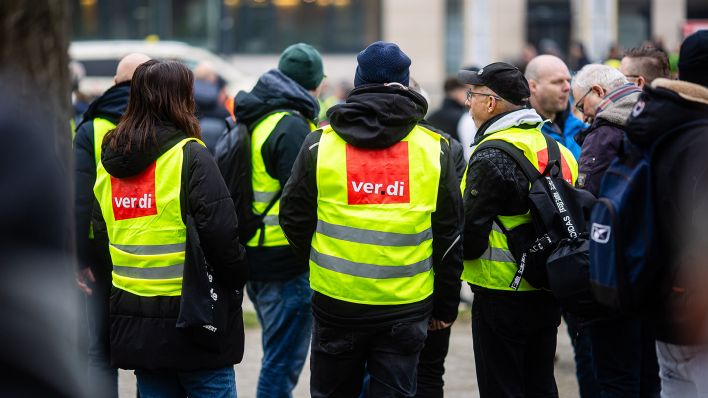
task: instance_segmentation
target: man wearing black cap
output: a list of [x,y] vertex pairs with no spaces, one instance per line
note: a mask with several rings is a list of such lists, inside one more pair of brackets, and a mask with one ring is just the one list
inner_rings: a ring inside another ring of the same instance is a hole
[[297,255],[309,259],[314,323],[311,353],[311,396],[316,397],[358,397],[363,385],[365,370],[369,375],[367,397],[411,397],[415,396],[417,363],[428,331],[448,328],[456,318],[459,301],[459,279],[461,271],[461,243],[462,203],[449,143],[439,135],[419,125],[427,110],[427,103],[421,95],[408,88],[410,59],[393,43],[375,42],[359,54],[354,87],[344,104],[333,107],[328,113],[331,125],[307,136],[283,192],[280,223]]
[[659,78],[645,87],[627,122],[627,135],[630,141],[646,145],[663,139],[653,161],[652,168],[655,173],[655,204],[662,206],[655,219],[655,230],[662,231],[661,247],[657,253],[664,253],[667,265],[658,296],[661,303],[658,308],[651,308],[652,313],[660,313],[656,330],[657,340],[656,345],[660,371],[662,397],[684,397],[691,398],[708,396],[708,327],[708,297],[705,286],[708,282],[708,188],[708,162],[705,155],[708,150],[708,46],[708,30],[702,30],[686,38],[681,47],[679,59],[679,81]]
[[[546,141],[541,131],[543,120],[528,104],[530,93],[528,83],[517,67],[501,62],[485,66],[477,72],[459,71],[460,81],[468,85],[467,104],[478,131],[463,187],[465,220],[464,233],[464,268],[462,279],[469,283],[474,293],[472,327],[477,377],[481,397],[554,397],[558,395],[553,372],[557,328],[560,322],[560,308],[550,293],[532,286],[524,279],[513,284],[518,270],[517,260],[525,248],[530,247],[535,239],[527,198],[529,190],[529,181],[511,156],[496,148],[479,149],[478,145],[489,140],[502,140],[517,147],[537,169],[543,170],[549,160]],[[560,145],[563,175],[572,185],[577,177],[577,163],[569,150]]]
[[254,194],[254,213],[265,214],[264,225],[246,244],[249,266],[248,296],[254,304],[262,330],[263,349],[264,353],[257,391],[258,398],[290,397],[306,359],[312,324],[310,304],[311,292],[308,281],[308,265],[306,260],[293,258],[291,249],[278,223],[279,196],[290,175],[298,151],[306,136],[314,129],[319,107],[317,99],[324,76],[321,56],[315,48],[305,43],[297,43],[286,48],[281,55],[277,69],[271,70],[262,75],[251,92],[239,92],[235,99],[235,116],[237,120],[248,125],[251,136],[252,183]]

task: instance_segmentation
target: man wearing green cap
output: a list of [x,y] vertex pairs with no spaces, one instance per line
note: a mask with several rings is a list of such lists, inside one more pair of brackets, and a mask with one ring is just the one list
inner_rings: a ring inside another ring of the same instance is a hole
[[321,57],[318,51],[308,44],[298,43],[287,48],[281,55],[277,69],[273,69],[262,75],[251,92],[239,92],[235,99],[235,116],[238,121],[247,125],[251,134],[252,183],[254,194],[253,211],[257,214],[265,213],[264,225],[246,244],[250,267],[250,276],[246,291],[255,307],[262,330],[263,357],[257,392],[257,396],[270,398],[291,397],[306,358],[309,346],[312,324],[308,264],[307,259],[295,259],[279,223],[280,194],[291,173],[294,161],[305,138],[315,127],[319,106],[317,99],[324,76]]

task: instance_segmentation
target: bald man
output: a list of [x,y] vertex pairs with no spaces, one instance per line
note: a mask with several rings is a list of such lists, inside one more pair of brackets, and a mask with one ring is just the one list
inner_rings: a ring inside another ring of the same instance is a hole
[[74,145],[75,167],[75,206],[76,244],[79,267],[77,274],[77,283],[86,296],[88,331],[88,374],[87,381],[90,391],[88,396],[117,397],[117,370],[110,367],[108,312],[112,265],[109,257],[107,242],[94,239],[91,218],[95,201],[93,193],[93,187],[96,177],[96,168],[100,159],[101,144],[106,133],[114,128],[125,111],[129,100],[130,81],[136,68],[151,58],[143,54],[134,53],[123,58],[118,64],[113,86],[90,104],[77,128]]
[[571,91],[570,83],[571,77],[567,65],[559,58],[552,55],[541,55],[532,59],[528,64],[525,71],[525,76],[528,81],[531,94],[530,101],[532,106],[544,119],[549,121],[543,126],[542,131],[555,139],[570,150],[577,160],[580,155],[581,146],[575,141],[575,136],[587,126],[573,115],[570,108],[569,99]]

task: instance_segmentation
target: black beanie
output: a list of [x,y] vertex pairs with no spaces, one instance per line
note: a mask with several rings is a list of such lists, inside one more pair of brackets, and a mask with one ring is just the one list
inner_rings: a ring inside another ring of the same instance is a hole
[[357,55],[358,64],[355,75],[354,86],[358,87],[362,85],[369,84],[399,83],[407,87],[409,84],[409,66],[412,64],[410,58],[404,53],[400,49],[396,44],[379,41],[370,45]]
[[686,38],[681,45],[678,64],[679,76],[679,80],[686,81],[708,87],[708,30],[701,30]]

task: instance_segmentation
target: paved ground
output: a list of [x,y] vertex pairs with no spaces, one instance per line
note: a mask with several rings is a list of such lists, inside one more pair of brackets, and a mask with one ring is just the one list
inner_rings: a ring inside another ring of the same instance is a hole
[[[446,361],[445,392],[447,398],[470,397],[478,397],[473,356],[470,320],[468,318],[455,323],[451,337],[450,352]],[[242,363],[236,366],[237,388],[239,398],[254,398],[260,365],[261,352],[260,329],[255,328],[246,330],[245,353]],[[560,397],[577,398],[578,394],[571,344],[563,324],[558,335],[557,361],[555,368],[555,373]],[[120,371],[120,394],[121,398],[135,397],[135,379],[132,372]],[[294,398],[302,398],[309,397],[309,360],[294,393]]]

